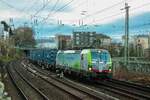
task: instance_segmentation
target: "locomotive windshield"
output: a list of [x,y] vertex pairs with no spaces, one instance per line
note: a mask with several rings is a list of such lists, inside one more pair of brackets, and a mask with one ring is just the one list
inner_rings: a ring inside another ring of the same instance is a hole
[[98,59],[98,52],[92,52],[92,58],[93,60],[96,59],[94,60]]
[[99,54],[100,60],[101,61],[108,62],[110,58],[110,55],[106,52],[102,52]]
[[97,52],[92,52],[92,60],[97,60],[101,61],[108,62],[110,58],[110,55],[106,52],[99,52],[101,53]]

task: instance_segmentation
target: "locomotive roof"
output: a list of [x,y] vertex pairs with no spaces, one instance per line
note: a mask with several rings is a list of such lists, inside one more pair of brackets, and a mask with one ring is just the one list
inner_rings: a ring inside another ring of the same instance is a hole
[[80,50],[59,50],[58,53],[80,53],[82,51]]
[[84,49],[82,50],[59,50],[58,53],[78,53],[85,52],[90,50],[91,51],[96,51],[109,52],[107,50],[103,49]]
[[59,49],[51,48],[35,48],[30,50],[33,50],[31,51],[36,50],[57,50]]
[[84,52],[84,50],[87,51],[85,50],[97,51],[103,51],[108,52],[108,50],[104,49],[83,49]]

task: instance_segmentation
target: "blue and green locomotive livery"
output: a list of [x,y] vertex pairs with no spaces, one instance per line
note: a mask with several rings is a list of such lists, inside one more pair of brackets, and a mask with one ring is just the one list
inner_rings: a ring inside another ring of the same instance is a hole
[[112,78],[112,64],[111,57],[108,51],[107,50],[97,49],[85,49],[81,50],[72,50],[58,51],[56,58],[56,69],[66,72],[70,72],[69,73],[73,72],[77,73],[77,75],[85,76],[89,77],[104,78]]

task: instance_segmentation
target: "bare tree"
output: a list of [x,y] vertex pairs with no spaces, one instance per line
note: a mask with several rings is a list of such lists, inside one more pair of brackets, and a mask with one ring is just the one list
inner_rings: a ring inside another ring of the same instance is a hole
[[15,46],[24,47],[34,47],[35,45],[35,40],[33,34],[34,36],[34,30],[33,32],[32,28],[28,27],[21,27],[17,28],[14,32],[15,33],[13,37],[15,42]]

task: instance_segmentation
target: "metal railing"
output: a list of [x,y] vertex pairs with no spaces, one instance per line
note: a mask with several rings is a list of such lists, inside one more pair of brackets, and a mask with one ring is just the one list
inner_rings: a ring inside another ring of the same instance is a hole
[[141,73],[148,74],[150,73],[150,60],[146,58],[140,57],[130,57],[128,62],[126,63],[128,63],[127,66],[123,66],[125,65],[125,61],[123,57],[117,57],[112,59],[114,72],[117,68],[118,68],[122,66],[126,67],[128,70],[128,71]]

